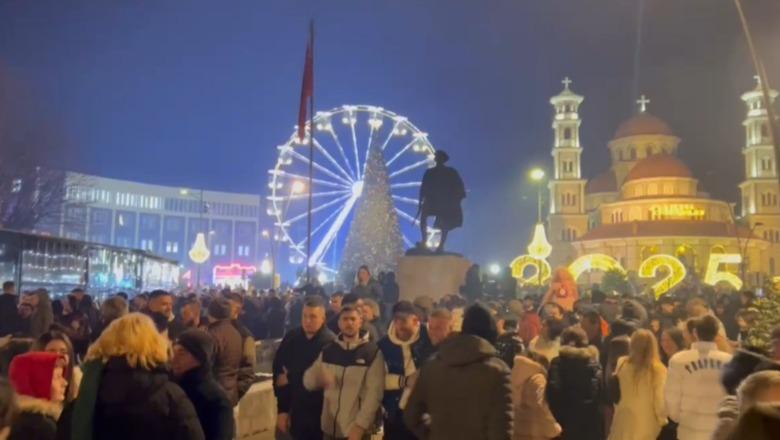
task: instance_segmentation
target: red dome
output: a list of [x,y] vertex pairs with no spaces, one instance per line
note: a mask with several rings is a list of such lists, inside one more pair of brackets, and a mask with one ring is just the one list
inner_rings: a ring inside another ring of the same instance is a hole
[[649,178],[662,177],[693,178],[691,170],[679,159],[674,156],[665,154],[650,156],[638,161],[628,174],[625,180],[626,182],[634,180]]
[[617,191],[617,183],[615,175],[612,170],[608,170],[598,175],[589,181],[586,186],[586,193],[592,194],[596,193],[615,192]]
[[675,136],[668,124],[659,118],[647,112],[643,112],[636,115],[622,123],[617,130],[615,134],[614,139],[640,135],[658,135]]

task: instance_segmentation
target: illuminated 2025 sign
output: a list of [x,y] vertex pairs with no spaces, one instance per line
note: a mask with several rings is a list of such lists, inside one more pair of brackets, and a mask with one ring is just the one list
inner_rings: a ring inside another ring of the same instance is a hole
[[[664,277],[651,286],[657,298],[670,291],[684,280],[687,274],[686,266],[677,258],[671,255],[659,254],[649,257],[640,264],[637,274],[642,278],[657,278],[661,272],[665,273]],[[514,260],[511,266],[513,276],[519,280],[522,285],[538,285],[546,283],[550,277],[551,269],[549,263],[544,259],[536,258],[530,255],[523,255]],[[705,283],[713,286],[724,281],[739,291],[743,283],[737,275],[720,269],[723,264],[741,264],[742,258],[740,254],[711,254],[708,263],[704,278]],[[583,273],[595,270],[604,271],[617,270],[625,274],[625,270],[615,258],[604,254],[590,254],[579,257],[567,267],[574,278],[578,279]],[[530,267],[535,269],[531,275],[525,276],[525,270]],[[539,267],[542,272],[539,277]]]

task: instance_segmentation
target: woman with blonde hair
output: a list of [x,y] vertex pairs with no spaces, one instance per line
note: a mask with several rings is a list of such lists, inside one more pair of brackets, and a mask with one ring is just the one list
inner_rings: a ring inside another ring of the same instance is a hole
[[633,333],[630,342],[629,355],[620,358],[617,363],[616,373],[619,389],[619,399],[616,406],[609,437],[610,440],[655,440],[667,421],[667,417],[664,400],[664,389],[667,372],[659,357],[657,340],[650,330],[640,329]]
[[185,439],[202,440],[204,435],[193,406],[181,388],[169,379],[167,367],[170,356],[170,348],[166,339],[157,330],[151,318],[139,313],[131,313],[112,322],[90,348],[87,353],[81,389],[70,422],[71,438],[81,440],[109,440]]

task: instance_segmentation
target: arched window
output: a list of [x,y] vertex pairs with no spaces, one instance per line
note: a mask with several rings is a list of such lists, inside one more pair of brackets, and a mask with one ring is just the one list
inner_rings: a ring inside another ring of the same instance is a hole
[[637,159],[637,156],[636,151],[634,148],[630,148],[629,153],[629,157],[632,161]]
[[572,138],[572,132],[571,128],[566,127],[564,130],[563,136],[565,140],[571,140]]

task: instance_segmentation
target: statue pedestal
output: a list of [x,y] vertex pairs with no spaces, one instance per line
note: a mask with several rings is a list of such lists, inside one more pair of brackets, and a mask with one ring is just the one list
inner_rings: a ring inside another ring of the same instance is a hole
[[396,278],[400,291],[400,299],[404,300],[413,301],[416,297],[425,295],[431,297],[435,302],[446,295],[458,294],[461,286],[465,284],[466,273],[473,263],[460,256],[452,255],[432,255],[428,256],[422,255],[412,256],[406,255],[399,260],[398,269],[396,273]]

